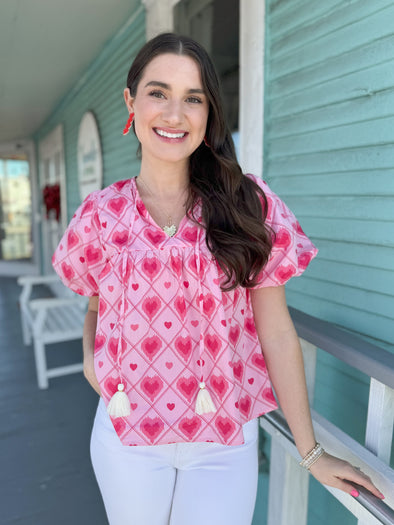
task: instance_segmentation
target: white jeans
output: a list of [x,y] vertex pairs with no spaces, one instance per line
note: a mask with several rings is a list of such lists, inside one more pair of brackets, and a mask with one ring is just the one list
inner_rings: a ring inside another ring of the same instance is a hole
[[243,426],[245,444],[237,446],[229,446],[216,443],[184,443],[149,446],[123,446],[114,430],[103,401],[100,400],[94,423],[91,440],[91,458],[96,477],[100,488],[110,525],[251,525],[257,490],[258,466],[258,420],[254,419]]

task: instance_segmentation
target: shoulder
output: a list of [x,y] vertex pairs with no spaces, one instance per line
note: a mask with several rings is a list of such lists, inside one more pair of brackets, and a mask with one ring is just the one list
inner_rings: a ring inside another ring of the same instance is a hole
[[265,182],[262,178],[250,173],[245,173],[244,176],[253,181],[264,193],[269,194],[273,194],[275,195],[269,187],[266,181]]
[[103,189],[93,193],[98,200],[104,199],[108,199],[121,196],[128,197],[133,194],[132,188],[133,184],[132,183],[132,179],[126,179],[124,180],[118,181],[108,186]]
[[272,190],[266,181],[259,177],[255,175],[247,173],[244,177],[247,177],[255,183],[264,194],[267,200],[269,208],[276,205],[281,206],[285,205],[284,201]]
[[85,200],[88,201],[93,202],[97,209],[102,209],[108,207],[108,205],[112,208],[124,207],[131,202],[134,202],[135,198],[135,193],[133,189],[132,179],[126,179],[124,180],[115,182],[101,190],[93,191]]
[[263,206],[266,202],[267,208],[267,214],[266,219],[268,224],[271,226],[275,223],[283,226],[283,223],[296,222],[296,219],[293,213],[288,207],[283,199],[271,189],[267,182],[261,178],[251,174],[246,174],[244,175],[254,181],[258,186],[260,190],[264,195],[265,199],[265,203],[261,200]]
[[250,179],[254,182],[260,186],[264,183],[263,179],[253,174],[249,173],[244,173],[244,176]]
[[86,219],[89,219],[99,223],[97,216],[102,214],[102,212],[109,211],[114,212],[116,216],[134,202],[135,196],[134,192],[132,189],[131,179],[116,182],[101,190],[97,190],[90,193],[83,201],[74,214],[70,224],[78,223],[79,220]]

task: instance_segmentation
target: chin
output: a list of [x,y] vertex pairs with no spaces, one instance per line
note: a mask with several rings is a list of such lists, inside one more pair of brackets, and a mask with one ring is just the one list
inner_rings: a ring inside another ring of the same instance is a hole
[[188,160],[192,154],[195,150],[191,150],[184,153],[176,152],[160,155],[161,156],[156,155],[156,158],[164,162],[173,163],[179,163],[188,161]]

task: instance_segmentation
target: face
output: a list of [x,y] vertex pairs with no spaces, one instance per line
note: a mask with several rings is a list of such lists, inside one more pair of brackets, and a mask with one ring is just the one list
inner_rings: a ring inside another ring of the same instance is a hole
[[203,89],[199,67],[192,58],[168,53],[157,56],[148,63],[139,82],[135,98],[131,97],[128,88],[124,92],[126,104],[129,110],[135,113],[134,120],[136,134],[141,144],[143,162],[148,157],[166,162],[187,163],[188,159],[201,143],[205,135],[209,109],[208,99]]

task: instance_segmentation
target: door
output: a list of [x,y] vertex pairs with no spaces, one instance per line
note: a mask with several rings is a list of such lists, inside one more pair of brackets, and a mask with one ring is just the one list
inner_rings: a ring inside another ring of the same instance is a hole
[[0,275],[18,276],[24,274],[38,274],[40,250],[37,226],[37,210],[35,192],[34,150],[32,143],[0,145]]

